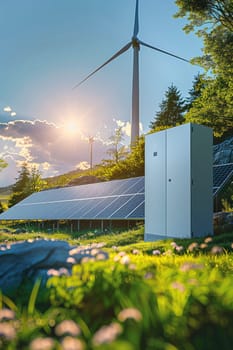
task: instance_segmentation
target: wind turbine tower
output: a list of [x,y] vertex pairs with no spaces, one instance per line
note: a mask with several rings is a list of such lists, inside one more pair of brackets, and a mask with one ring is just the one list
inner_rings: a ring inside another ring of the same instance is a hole
[[189,61],[181,57],[169,52],[156,47],[150,45],[142,41],[138,38],[139,28],[139,15],[138,17],[139,0],[136,0],[135,17],[134,22],[134,26],[133,35],[131,41],[129,42],[111,57],[105,62],[88,75],[80,82],[73,87],[73,90],[79,86],[101,69],[106,65],[128,50],[131,46],[133,49],[133,72],[132,95],[132,105],[131,128],[131,145],[133,145],[137,140],[139,136],[139,75],[139,53],[141,45],[162,53],[173,57],[186,62],[190,62]]

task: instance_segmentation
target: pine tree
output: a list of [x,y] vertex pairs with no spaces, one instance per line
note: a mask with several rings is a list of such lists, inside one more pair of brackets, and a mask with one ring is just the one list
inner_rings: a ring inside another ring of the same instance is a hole
[[9,201],[9,207],[13,206],[14,205],[28,196],[34,192],[40,191],[43,187],[45,183],[44,182],[41,178],[41,176],[38,170],[33,167],[31,171],[27,163],[23,163],[21,170],[19,171],[19,175],[12,189],[12,195]]
[[191,107],[192,107],[195,100],[201,96],[202,91],[205,87],[207,83],[207,79],[206,77],[205,79],[203,74],[197,74],[194,78],[193,85],[191,89],[189,91],[189,95],[186,99],[186,104],[185,106],[188,111]]
[[12,195],[9,202],[9,207],[13,206],[14,205],[25,198],[30,194],[30,174],[27,163],[23,163],[21,170],[20,170],[18,178],[13,186],[12,191]]
[[154,119],[150,124],[150,128],[153,130],[166,129],[164,128],[173,127],[181,124],[184,120],[183,114],[185,110],[185,101],[182,99],[181,94],[177,87],[172,84],[165,93],[165,97],[160,105],[160,111],[157,112],[155,117]]

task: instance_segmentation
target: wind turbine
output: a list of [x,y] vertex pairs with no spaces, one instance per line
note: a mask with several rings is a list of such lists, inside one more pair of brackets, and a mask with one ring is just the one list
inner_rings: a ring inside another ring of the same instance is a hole
[[186,62],[190,62],[189,61],[181,57],[169,52],[156,47],[150,45],[140,40],[137,36],[139,32],[139,23],[138,8],[139,0],[136,0],[134,27],[133,35],[131,41],[129,42],[105,62],[88,75],[80,82],[73,87],[73,90],[79,86],[101,69],[106,65],[128,50],[131,46],[133,49],[133,73],[132,96],[132,107],[131,128],[131,145],[133,145],[139,136],[139,51],[141,45],[160,52]]

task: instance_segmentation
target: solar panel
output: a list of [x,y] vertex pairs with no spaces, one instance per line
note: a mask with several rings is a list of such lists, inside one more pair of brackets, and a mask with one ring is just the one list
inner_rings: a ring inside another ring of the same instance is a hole
[[213,195],[216,196],[223,188],[233,177],[233,163],[227,163],[229,164],[214,165],[213,168]]
[[[144,177],[131,178],[93,184],[46,190],[33,194],[0,215],[0,220],[83,220],[103,220],[144,219]],[[213,165],[213,196],[216,196],[221,190],[233,177],[233,163],[218,165]]]
[[116,219],[131,219],[131,212],[134,218],[144,219],[144,212],[141,207],[137,213],[137,207],[144,202],[144,177],[139,177],[92,184],[47,190],[35,193],[25,199],[0,216],[0,220],[32,220],[36,219],[49,220],[54,220],[65,219],[69,220]]

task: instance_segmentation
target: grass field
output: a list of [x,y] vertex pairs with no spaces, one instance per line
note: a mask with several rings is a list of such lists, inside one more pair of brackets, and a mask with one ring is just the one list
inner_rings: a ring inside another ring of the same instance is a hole
[[104,248],[109,254],[109,259],[105,261],[90,261],[74,266],[71,276],[55,276],[49,279],[46,288],[42,288],[38,282],[33,286],[26,282],[13,296],[0,296],[0,348],[12,350],[18,349],[43,350],[53,349],[76,350],[82,349],[145,350],[186,350],[231,349],[233,341],[233,232],[213,237],[194,240],[170,240],[145,243],[143,239],[143,227],[136,230],[110,233],[103,235],[90,232],[70,235],[61,232],[53,234],[39,232],[19,234],[0,232],[0,241],[9,243],[26,239],[41,238],[52,238],[66,240],[73,244],[106,243]]

